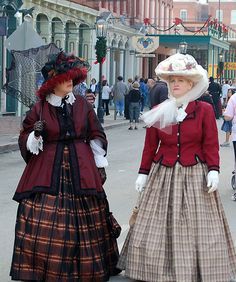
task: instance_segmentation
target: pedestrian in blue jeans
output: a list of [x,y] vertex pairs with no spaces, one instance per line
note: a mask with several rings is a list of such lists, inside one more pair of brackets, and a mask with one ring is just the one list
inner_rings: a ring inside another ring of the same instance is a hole
[[140,104],[141,94],[139,88],[140,87],[139,83],[135,81],[132,86],[132,88],[130,91],[128,95],[129,97],[129,107],[130,125],[129,130],[133,130],[133,126],[132,125],[133,121],[135,122],[135,126],[134,129],[136,130],[138,129],[137,124],[139,120],[140,110]]
[[[225,140],[222,144],[219,145],[222,147],[230,147],[230,141],[229,143],[230,136],[232,132],[232,121],[230,120],[224,120],[222,126],[221,125],[221,130],[225,132],[226,133]],[[226,107],[227,105],[227,104],[230,98],[233,94],[233,93],[232,89],[228,89],[227,95],[225,103]]]
[[146,101],[148,93],[148,85],[146,84],[144,79],[142,78],[140,78],[140,84],[141,100],[141,113],[142,113],[146,104]]
[[118,112],[120,116],[123,116],[124,108],[124,98],[125,96],[128,92],[128,86],[123,82],[123,78],[122,76],[118,76],[117,79],[117,81],[114,86],[113,89],[114,103],[115,101],[116,111],[118,115]]

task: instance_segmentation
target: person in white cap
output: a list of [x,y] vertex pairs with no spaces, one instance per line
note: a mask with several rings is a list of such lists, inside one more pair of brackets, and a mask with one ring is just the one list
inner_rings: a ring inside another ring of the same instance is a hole
[[217,130],[214,112],[210,104],[197,100],[208,87],[207,73],[190,55],[176,54],[159,63],[156,69],[156,74],[168,84],[169,99],[159,105],[143,115],[143,119],[147,125],[146,136],[139,173],[136,183],[136,188],[142,195],[135,224],[130,230],[123,247],[117,267],[125,270],[125,275],[133,279],[141,281],[162,282],[227,282],[236,277],[236,254],[227,222],[217,189],[219,181],[219,148]]

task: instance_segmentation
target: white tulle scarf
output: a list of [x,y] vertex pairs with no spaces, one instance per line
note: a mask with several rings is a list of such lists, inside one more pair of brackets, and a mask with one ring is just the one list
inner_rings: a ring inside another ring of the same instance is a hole
[[[209,84],[208,85],[208,80],[206,72],[202,67],[198,65],[198,66],[203,74],[201,79],[197,82],[195,82],[193,88],[183,96],[177,99],[172,96],[169,88],[168,81],[166,81],[168,86],[169,99],[160,104],[142,115],[142,119],[148,127],[152,127],[151,126],[170,132],[170,127],[175,124],[179,122],[183,121],[187,114],[185,110],[189,102],[193,101],[200,97],[207,89]],[[185,77],[191,80],[191,77]]]

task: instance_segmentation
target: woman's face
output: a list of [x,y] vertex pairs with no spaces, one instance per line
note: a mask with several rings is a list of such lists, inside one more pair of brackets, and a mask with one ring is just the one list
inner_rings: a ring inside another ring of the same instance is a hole
[[231,97],[233,93],[231,89],[229,89],[228,92],[228,97]]
[[193,86],[193,82],[188,79],[187,79],[182,76],[170,76],[169,83],[170,88],[172,95],[176,98],[178,98],[184,96],[187,92],[191,90]]
[[71,80],[67,80],[69,81],[66,81],[57,85],[54,90],[55,95],[62,97],[64,97],[70,92],[72,92],[73,88],[73,81]]

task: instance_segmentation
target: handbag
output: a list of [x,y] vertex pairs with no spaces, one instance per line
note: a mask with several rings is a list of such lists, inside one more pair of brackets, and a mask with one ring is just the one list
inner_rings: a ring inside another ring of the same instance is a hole
[[109,214],[107,218],[108,227],[111,235],[112,237],[117,238],[120,236],[121,232],[121,227],[113,215],[112,212],[109,212]]
[[141,200],[142,193],[139,193],[139,196],[136,204],[132,212],[131,216],[129,220],[129,226],[132,227],[133,227],[136,221],[139,210],[139,208]]
[[111,211],[110,213],[109,205],[108,201],[106,201],[107,205],[106,215],[106,219],[108,227],[110,234],[113,238],[118,238],[120,236],[121,232],[121,227],[113,215]]

